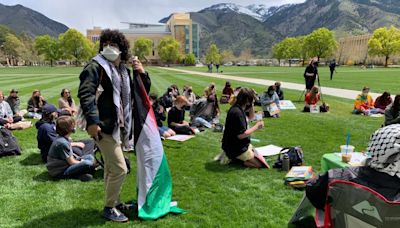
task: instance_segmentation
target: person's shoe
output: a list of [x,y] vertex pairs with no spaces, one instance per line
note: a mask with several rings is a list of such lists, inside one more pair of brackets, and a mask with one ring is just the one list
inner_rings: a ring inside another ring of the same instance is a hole
[[93,176],[90,174],[83,174],[78,177],[80,181],[81,180],[83,182],[87,182],[93,180]]
[[105,207],[103,211],[103,217],[109,220],[116,222],[127,222],[128,220],[128,218],[122,213],[117,209],[115,208],[107,208]]

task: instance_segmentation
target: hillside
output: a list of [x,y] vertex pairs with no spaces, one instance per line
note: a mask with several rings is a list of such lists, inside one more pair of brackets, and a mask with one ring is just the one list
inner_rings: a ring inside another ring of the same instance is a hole
[[4,5],[0,3],[0,24],[4,25],[8,27],[14,31],[19,34],[24,33],[30,36],[34,37],[38,35],[48,34],[52,36],[57,37],[61,33],[65,32],[68,28],[68,27],[60,23],[50,19],[42,14],[21,5],[9,6]]
[[317,28],[326,27],[331,30],[335,30],[338,36],[355,35],[370,33],[380,27],[393,25],[400,28],[400,1],[386,0],[309,0],[304,3],[289,6],[277,12],[266,19],[264,25],[270,25],[284,36],[295,36],[308,34]]

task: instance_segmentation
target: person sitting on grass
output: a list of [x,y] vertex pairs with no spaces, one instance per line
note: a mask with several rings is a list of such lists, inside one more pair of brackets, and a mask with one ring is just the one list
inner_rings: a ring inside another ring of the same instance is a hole
[[183,95],[187,98],[188,102],[188,104],[189,105],[185,106],[185,110],[190,110],[190,108],[192,105],[196,100],[197,99],[195,93],[194,94],[192,86],[187,86],[183,93]]
[[310,91],[305,96],[305,105],[303,111],[304,112],[310,112],[310,107],[313,106],[317,105],[317,104],[320,100],[320,95],[318,87],[314,86],[313,86]]
[[234,92],[229,81],[228,80],[225,84],[225,86],[222,92],[222,97],[221,95],[220,102],[221,104],[225,104],[229,102],[230,98],[234,93]]
[[175,105],[169,110],[168,115],[168,127],[172,129],[177,134],[191,135],[194,134],[194,130],[190,127],[188,122],[184,120],[185,118],[185,112],[184,108],[188,103],[186,97],[182,96],[177,96],[176,100],[175,101]]
[[0,91],[0,126],[2,126],[6,128],[11,128],[11,125],[22,120],[22,117],[18,116],[14,116],[10,106],[4,99],[4,96],[2,91]]
[[[246,113],[247,111],[249,114],[249,120],[254,119],[254,104],[253,104],[255,97],[253,90],[246,88],[242,88],[237,96],[235,104],[229,109],[225,123],[225,128],[222,140],[222,149],[227,157],[232,161],[241,161],[246,167],[259,168],[263,167],[263,163],[258,160],[255,156],[252,145],[250,143],[250,137],[255,131],[264,128],[264,123],[262,120],[258,121],[253,127],[249,128]],[[229,160],[224,163],[229,163]]]
[[173,94],[174,89],[172,87],[168,87],[166,92],[164,93],[160,99],[160,103],[167,111],[167,109],[172,107],[174,102],[176,98]]
[[260,102],[264,113],[264,117],[269,117],[278,118],[280,117],[279,113],[280,109],[280,103],[279,97],[275,91],[275,87],[272,85],[268,87],[267,91],[264,92],[260,99]]
[[391,104],[392,102],[391,94],[389,92],[385,91],[382,95],[377,97],[374,104],[374,107],[378,109],[384,110],[388,107],[387,106]]
[[23,117],[27,112],[27,110],[20,110],[20,99],[18,95],[18,90],[14,89],[11,89],[10,92],[9,96],[6,99],[6,101],[10,106],[14,116],[18,116]]
[[362,93],[357,96],[354,102],[354,107],[353,114],[362,114],[368,116],[372,114],[383,113],[384,113],[384,110],[377,108],[374,107],[374,102],[371,95],[369,94],[370,88],[366,86],[364,86],[362,90]]
[[59,108],[61,109],[63,113],[68,114],[72,116],[75,116],[77,113],[77,109],[75,105],[75,103],[71,96],[70,92],[71,91],[65,88],[61,90],[61,96],[58,101]]
[[47,103],[46,101],[41,94],[40,90],[34,90],[31,97],[28,101],[27,112],[26,117],[30,118],[39,119],[41,118],[42,111],[42,107]]
[[[53,142],[58,136],[56,131],[56,127],[55,122],[58,116],[58,109],[54,105],[50,104],[46,104],[43,108],[42,118],[37,122],[36,122],[35,126],[37,129],[37,144],[40,151],[41,157],[43,162],[46,163],[49,150]],[[78,142],[73,142],[71,143],[74,153],[80,156],[83,156],[87,154],[93,154],[94,150],[94,142],[91,138],[87,140],[83,140]]]
[[75,127],[75,123],[74,119],[70,116],[62,116],[57,119],[56,124],[56,131],[59,136],[55,140],[51,145],[47,159],[47,163],[46,166],[50,175],[51,176],[56,178],[75,179],[79,179],[82,181],[89,181],[93,179],[92,173],[94,173],[96,164],[95,159],[93,155],[89,154],[82,156],[77,155],[73,153],[70,137],[74,131]]
[[167,120],[166,119],[166,116],[164,108],[159,103],[157,99],[157,95],[155,93],[151,93],[149,96],[150,104],[151,102],[152,106],[155,116],[156,120],[160,135],[161,136],[165,138],[176,135],[176,133],[171,129],[165,126],[163,126],[163,121]]
[[282,89],[281,88],[281,82],[275,82],[275,91],[277,94],[279,98],[279,100],[284,100],[284,93]]
[[193,126],[200,127],[213,128],[218,121],[218,116],[220,112],[219,106],[218,103],[217,96],[213,93],[210,94],[209,93],[205,92],[205,94],[209,94],[208,96],[198,99],[192,106],[190,111],[191,121]]
[[385,111],[385,120],[384,124],[385,126],[393,124],[400,124],[400,95],[396,95],[393,103],[389,106],[387,108]]

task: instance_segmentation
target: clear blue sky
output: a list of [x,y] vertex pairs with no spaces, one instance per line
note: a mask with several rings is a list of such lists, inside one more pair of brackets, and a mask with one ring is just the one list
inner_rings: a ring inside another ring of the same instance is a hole
[[77,29],[83,33],[86,33],[86,29],[91,28],[94,26],[99,26],[103,28],[123,28],[124,26],[119,22],[136,22],[155,23],[162,18],[167,16],[174,12],[195,12],[212,5],[225,2],[234,3],[245,6],[252,4],[263,4],[267,6],[277,6],[289,3],[301,3],[306,0],[259,0],[255,1],[235,0],[228,1],[224,0],[193,0],[109,0],[20,0],[0,0],[3,5],[13,5],[20,4],[39,12],[50,18],[66,25],[69,27]]

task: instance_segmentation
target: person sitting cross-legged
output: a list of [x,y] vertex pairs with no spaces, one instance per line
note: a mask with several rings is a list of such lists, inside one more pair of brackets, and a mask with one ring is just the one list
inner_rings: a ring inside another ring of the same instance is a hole
[[14,116],[10,106],[4,99],[3,93],[4,92],[0,91],[0,126],[2,126],[6,128],[10,128],[12,124],[18,122],[22,120],[22,117],[18,116]]
[[372,115],[370,114],[384,113],[384,110],[377,108],[374,107],[374,102],[372,96],[369,94],[370,88],[366,86],[364,86],[362,90],[362,93],[357,96],[354,102],[354,107],[353,114],[363,114],[367,116]]
[[184,108],[188,103],[186,97],[182,96],[177,96],[176,100],[174,101],[175,105],[169,110],[168,115],[168,127],[172,129],[177,134],[182,134],[189,135],[194,134],[194,131],[190,126],[188,122],[184,120],[185,111]]
[[82,156],[77,155],[73,153],[70,137],[74,131],[75,125],[74,119],[70,116],[62,116],[57,119],[56,124],[56,131],[59,135],[56,139],[52,144],[50,148],[47,160],[46,166],[50,175],[53,177],[60,178],[73,179],[77,178],[83,181],[89,181],[93,179],[92,174],[94,173],[96,164],[95,159],[93,155],[89,154]]

